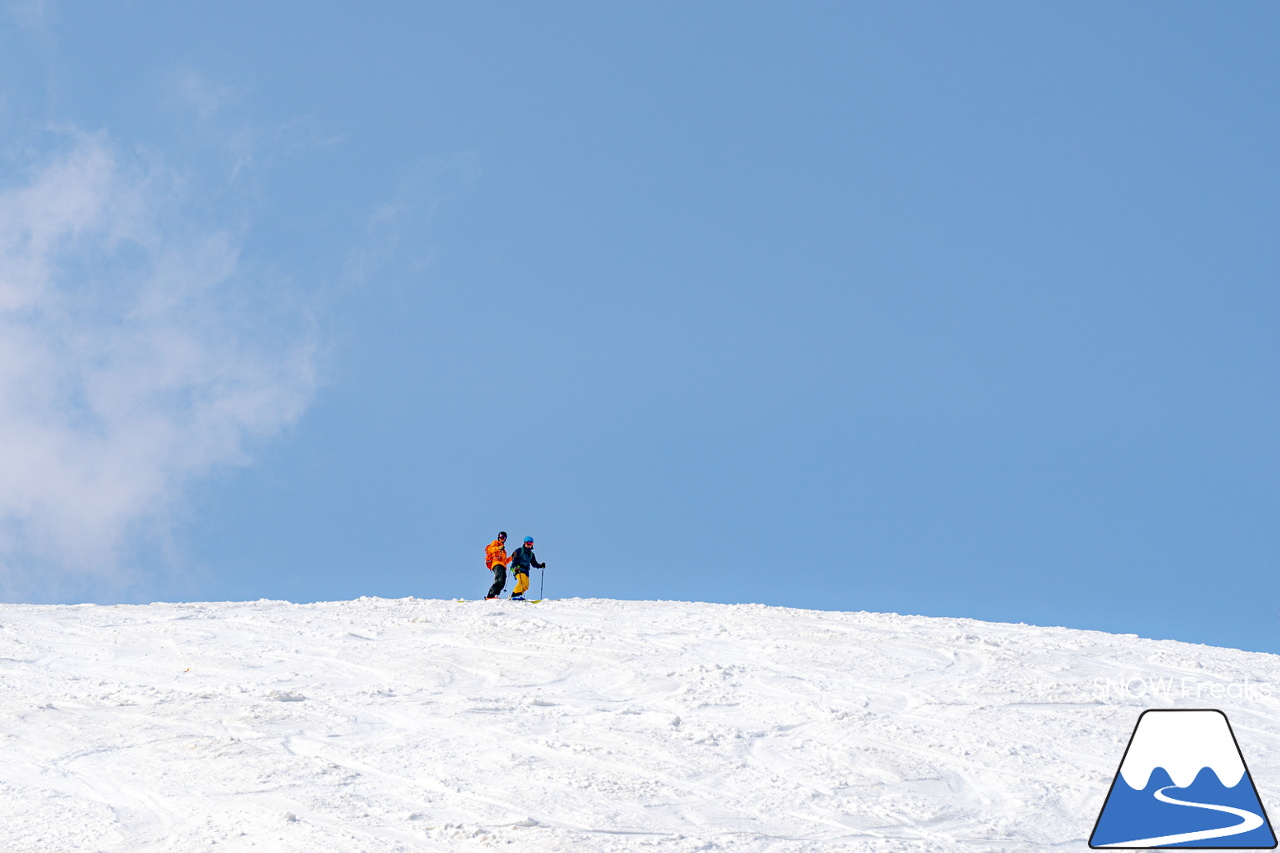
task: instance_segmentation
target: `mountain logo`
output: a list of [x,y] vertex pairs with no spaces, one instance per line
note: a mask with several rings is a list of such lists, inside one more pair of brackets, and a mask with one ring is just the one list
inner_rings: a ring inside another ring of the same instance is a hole
[[1276,849],[1277,841],[1226,716],[1219,710],[1147,710],[1140,716],[1088,843],[1091,849]]

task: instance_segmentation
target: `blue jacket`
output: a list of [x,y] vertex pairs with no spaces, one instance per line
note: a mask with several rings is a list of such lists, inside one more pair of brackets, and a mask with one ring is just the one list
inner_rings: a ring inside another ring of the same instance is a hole
[[545,568],[545,564],[538,562],[532,549],[527,546],[522,546],[510,554],[512,573],[528,573],[531,566],[537,568]]

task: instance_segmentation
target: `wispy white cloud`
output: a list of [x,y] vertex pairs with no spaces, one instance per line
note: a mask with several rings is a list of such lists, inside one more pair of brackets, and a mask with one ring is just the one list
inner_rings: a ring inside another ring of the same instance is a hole
[[228,106],[237,103],[241,96],[230,86],[216,82],[205,75],[189,67],[183,67],[172,75],[172,84],[175,95],[180,102],[193,110],[202,121],[209,121]]
[[143,538],[162,539],[187,484],[221,466],[245,464],[252,442],[273,435],[297,419],[309,404],[315,386],[314,341],[305,312],[289,298],[290,289],[259,275],[240,255],[241,236],[225,224],[211,223],[184,201],[183,180],[163,165],[119,152],[106,137],[78,134],[0,194],[0,589],[8,598],[30,599],[52,584],[126,586],[135,580],[129,559]]
[[10,0],[1,7],[17,24],[32,32],[43,33],[47,27],[50,10],[49,0]]
[[433,244],[424,237],[430,233],[438,210],[448,200],[469,190],[481,175],[478,156],[470,152],[447,158],[424,159],[401,178],[390,197],[375,206],[364,223],[363,232],[348,256],[345,270],[348,281],[358,285],[366,284],[393,263],[405,265],[411,273],[421,273],[435,261]]

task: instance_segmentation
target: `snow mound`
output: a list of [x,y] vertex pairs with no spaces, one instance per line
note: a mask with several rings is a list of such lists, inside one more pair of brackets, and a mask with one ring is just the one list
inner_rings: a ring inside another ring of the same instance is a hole
[[529,603],[362,599],[309,605],[270,601],[129,606],[0,606],[0,705],[5,761],[0,764],[0,845],[5,851],[318,850],[355,853],[432,850],[605,851],[1083,851],[1138,716],[1147,707],[1221,708],[1229,717],[1265,805],[1280,801],[1280,656],[1072,630],[881,614],[806,611],[750,605],[572,600]]

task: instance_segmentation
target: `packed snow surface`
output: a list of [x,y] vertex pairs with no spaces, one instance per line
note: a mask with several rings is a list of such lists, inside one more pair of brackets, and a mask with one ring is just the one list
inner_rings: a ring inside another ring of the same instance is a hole
[[805,611],[752,605],[574,600],[529,603],[365,599],[304,605],[273,601],[122,606],[0,606],[0,736],[0,849],[7,851],[467,851],[1083,851],[1139,714],[1149,707],[1219,708],[1227,714],[1265,806],[1280,804],[1280,656],[1073,630],[882,614]]

